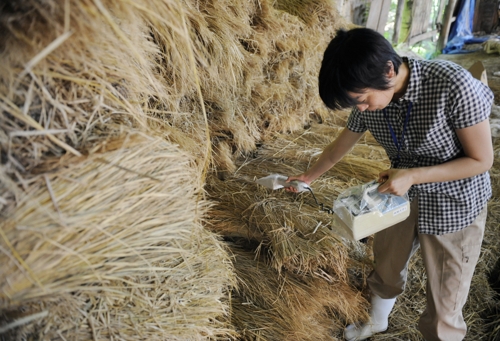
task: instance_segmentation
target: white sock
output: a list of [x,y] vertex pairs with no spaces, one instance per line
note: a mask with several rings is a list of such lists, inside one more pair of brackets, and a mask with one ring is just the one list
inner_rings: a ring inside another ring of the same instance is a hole
[[394,306],[396,298],[390,299],[384,299],[374,294],[371,298],[371,302],[370,319],[365,324],[359,325],[354,324],[347,326],[344,332],[344,338],[348,341],[356,341],[363,340],[377,333],[387,330],[388,324],[388,317]]

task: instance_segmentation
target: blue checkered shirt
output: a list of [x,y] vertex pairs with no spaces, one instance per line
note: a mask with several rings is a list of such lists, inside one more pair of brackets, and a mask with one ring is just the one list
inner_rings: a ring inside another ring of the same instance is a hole
[[[412,106],[403,144],[399,153],[399,163],[397,168],[410,168],[436,165],[464,156],[464,151],[454,130],[464,128],[480,123],[490,116],[493,98],[493,92],[462,67],[449,61],[437,60],[432,61],[403,58],[408,63],[410,70],[409,82],[405,95],[396,102],[391,102],[385,109],[396,136],[400,139],[410,101]],[[458,231],[470,225],[476,218],[491,196],[490,174],[486,172],[472,177],[453,181],[418,184],[411,187],[408,193],[411,200],[418,196],[419,217],[418,224],[420,233],[439,235]],[[364,132],[368,130],[385,150],[393,166],[397,158],[398,152],[382,110],[361,112],[355,107],[347,120],[347,129],[356,132]]]

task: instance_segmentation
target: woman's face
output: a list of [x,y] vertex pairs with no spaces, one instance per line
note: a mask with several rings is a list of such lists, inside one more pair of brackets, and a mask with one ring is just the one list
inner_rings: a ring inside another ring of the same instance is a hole
[[392,62],[390,62],[389,69],[386,75],[386,79],[388,83],[389,88],[385,90],[379,90],[371,88],[367,88],[362,90],[358,92],[348,92],[348,95],[359,103],[355,106],[359,109],[358,110],[362,112],[366,110],[372,111],[377,110],[382,110],[394,99],[401,97],[401,94],[396,94],[395,89],[399,87],[397,86],[401,81],[398,84],[398,75],[394,70]]
[[381,110],[387,106],[391,101],[394,95],[393,87],[386,90],[379,90],[368,88],[359,93],[355,93],[349,92],[348,95],[355,100],[359,103],[355,106],[362,112],[366,110],[372,111],[377,110]]

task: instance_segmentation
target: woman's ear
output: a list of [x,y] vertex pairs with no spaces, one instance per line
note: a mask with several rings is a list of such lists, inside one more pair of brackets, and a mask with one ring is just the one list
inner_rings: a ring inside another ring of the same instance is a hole
[[387,80],[391,80],[392,78],[396,76],[396,71],[395,73],[394,65],[392,61],[388,61],[387,64]]

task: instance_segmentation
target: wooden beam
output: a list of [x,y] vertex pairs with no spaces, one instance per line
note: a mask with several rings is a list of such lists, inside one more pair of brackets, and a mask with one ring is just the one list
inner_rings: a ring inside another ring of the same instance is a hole
[[438,41],[437,46],[437,50],[440,54],[445,46],[446,46],[448,38],[451,25],[453,21],[453,15],[457,0],[449,0],[449,1],[446,7],[443,20],[443,24],[440,32]]
[[435,28],[439,30],[440,30],[443,24],[443,14],[447,0],[440,0],[439,5],[438,13],[437,13],[435,25],[436,25]]
[[415,37],[428,32],[430,24],[430,19],[432,11],[432,0],[426,0],[424,1],[414,1],[412,5],[411,14],[412,12],[411,20],[411,24],[409,36],[409,41],[413,37]]
[[395,19],[393,35],[392,40],[392,44],[397,45],[399,41],[402,22],[403,16],[403,12],[405,4],[405,0],[398,0]]
[[411,46],[422,40],[428,39],[434,36],[438,33],[438,30],[433,30],[410,38],[409,41],[409,45]]
[[372,0],[368,17],[366,25],[367,28],[370,28],[375,30],[382,34],[385,32],[385,26],[387,22],[389,10],[390,10],[391,0]]
[[499,16],[500,4],[495,0],[476,0],[473,23],[473,32],[483,31],[487,34],[491,34],[494,30],[498,23]]

